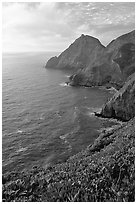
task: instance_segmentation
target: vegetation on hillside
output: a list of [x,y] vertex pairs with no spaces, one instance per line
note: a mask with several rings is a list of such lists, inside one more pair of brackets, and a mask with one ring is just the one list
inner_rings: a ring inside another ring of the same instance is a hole
[[74,201],[92,202],[99,201],[97,202],[115,201],[119,202],[120,201],[133,202],[135,199],[135,167],[134,163],[135,155],[134,139],[135,134],[134,125],[134,118],[132,120],[117,128],[108,132],[101,133],[99,137],[92,146],[90,146],[84,151],[70,158],[67,162],[53,166],[48,167],[47,169],[43,169],[38,167],[34,167],[31,171],[27,172],[14,172],[7,174],[3,175],[2,179],[3,187],[3,200],[8,202],[12,201],[44,201],[60,202],[67,201],[65,202]]

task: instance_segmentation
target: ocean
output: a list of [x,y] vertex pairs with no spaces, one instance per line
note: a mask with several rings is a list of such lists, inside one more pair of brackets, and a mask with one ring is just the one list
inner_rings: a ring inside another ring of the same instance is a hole
[[45,69],[45,63],[50,57],[55,55],[58,53],[44,52],[37,53],[11,53],[3,54],[2,65],[2,159],[3,173],[16,170],[19,171],[31,169],[34,166],[41,166],[45,168],[49,165],[60,163],[66,161],[71,156],[83,150],[97,138],[100,130],[114,124],[113,122],[109,123],[108,121],[94,116],[93,112],[100,109],[105,102],[114,94],[110,91],[95,87],[96,88],[74,87],[66,86],[65,83],[73,72],[66,70],[62,71],[53,69]]

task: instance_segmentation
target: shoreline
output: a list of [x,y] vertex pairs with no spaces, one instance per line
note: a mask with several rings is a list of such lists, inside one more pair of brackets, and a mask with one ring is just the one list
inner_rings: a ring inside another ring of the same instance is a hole
[[77,85],[73,84],[75,85],[71,84],[71,81],[68,81],[63,83],[67,85],[65,86],[78,87],[91,88],[97,88],[109,91],[114,92],[114,94],[119,91],[112,85],[107,87],[105,84],[104,86],[102,85],[98,86],[100,85],[93,85],[95,86],[91,85],[92,86],[88,85],[83,85],[79,84]]
[[[109,130],[114,129],[114,127],[119,125],[120,123],[121,125],[120,121],[116,120],[117,119],[106,118],[102,118],[98,117],[98,118],[104,120],[101,122],[101,126],[105,126],[103,128],[99,127],[97,130],[96,128],[97,136],[92,143],[92,145],[93,145],[95,141],[99,136],[100,133],[105,130],[105,132]],[[40,164],[33,165],[32,164],[30,168],[36,167],[37,165],[37,168],[42,167],[40,168],[45,168],[46,170],[47,166],[55,166],[59,164],[61,164],[65,162],[71,158],[72,157],[78,154],[82,151],[86,149],[88,146],[88,145],[82,150],[78,151],[78,152],[71,155],[71,154],[69,155],[67,159],[63,159],[60,163],[60,161],[56,163],[55,161],[55,163],[51,161],[52,162],[50,162],[45,165],[46,167],[46,168]],[[65,144],[68,143],[66,138],[67,137],[65,136],[70,134],[70,132],[64,135],[60,135],[59,137]],[[25,148],[21,148],[17,150],[17,153],[22,152],[22,153],[24,152],[22,151],[27,149],[27,147]],[[90,114],[88,114],[88,117],[91,117],[92,114],[92,117],[96,117],[94,113],[95,112],[90,112]],[[11,170],[7,171],[7,170],[2,174],[6,174],[14,172],[14,170]],[[21,172],[28,171],[28,169],[24,167],[25,168],[18,170]],[[19,129],[19,131],[21,135],[21,131]],[[44,159],[47,160],[47,158]],[[94,134],[93,137],[95,136]]]

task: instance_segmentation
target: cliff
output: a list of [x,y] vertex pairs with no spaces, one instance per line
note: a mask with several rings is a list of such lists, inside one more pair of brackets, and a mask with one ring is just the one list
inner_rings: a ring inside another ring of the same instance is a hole
[[46,65],[46,68],[53,68],[62,69],[66,68],[69,69],[73,69],[77,70],[82,69],[88,66],[88,65],[91,61],[95,61],[101,54],[104,51],[105,47],[101,44],[99,40],[93,37],[87,35],[83,35],[83,33],[79,38],[74,41],[68,48],[57,57],[54,57],[49,60]]
[[73,69],[73,73],[75,70],[75,74],[70,77],[70,85],[77,86],[77,85],[86,86],[103,86],[110,87],[112,86],[118,89],[122,87],[124,83],[131,74],[135,72],[135,31],[131,32],[123,35],[114,40],[105,47],[101,44],[99,40],[93,37],[87,35],[83,35],[77,39],[63,52],[57,57],[53,57],[49,59],[46,65],[46,68],[66,69]]
[[109,102],[106,103],[102,109],[101,114],[101,116],[106,117],[110,117],[119,119],[124,121],[128,121],[129,120],[135,116],[135,76],[136,75],[132,74],[125,83],[123,87],[116,93],[114,95]]
[[[71,57],[71,51],[69,54],[69,48],[65,51],[59,57],[55,57],[49,60],[47,64],[48,67],[64,68],[66,67],[80,69],[77,74],[70,78],[72,84],[77,85],[84,85],[88,86],[97,85],[111,85],[119,87],[123,86],[103,107],[100,115],[104,117],[110,117],[119,119],[124,121],[128,121],[108,131],[106,130],[100,133],[99,137],[90,145],[86,149],[69,159],[64,163],[53,166],[49,166],[46,170],[36,166],[31,170],[27,172],[13,172],[2,176],[3,189],[2,187],[2,195],[3,201],[10,202],[42,202],[107,202],[135,202],[135,118],[135,86],[134,63],[135,58],[134,41],[134,32],[122,36],[113,41],[105,48],[96,39],[96,49],[88,50],[83,58],[78,59],[75,47],[76,43],[83,51],[83,46],[80,45],[85,43],[85,36],[81,36],[82,40],[80,39],[76,40],[70,47],[73,52],[73,61]],[[88,53],[90,53],[93,58],[89,60]],[[95,39],[86,36],[92,41]],[[87,65],[87,69],[83,67]],[[101,48],[99,52],[99,47]],[[71,59],[69,60],[69,55]]]
[[112,41],[103,51],[100,55],[95,54],[98,56],[95,60],[90,61],[90,63],[84,69],[80,70],[70,78],[70,84],[72,85],[93,86],[101,86],[101,85],[110,87],[113,86],[118,89],[123,86],[123,85],[126,80],[135,70],[135,31],[133,31],[129,33],[121,36],[115,40]]

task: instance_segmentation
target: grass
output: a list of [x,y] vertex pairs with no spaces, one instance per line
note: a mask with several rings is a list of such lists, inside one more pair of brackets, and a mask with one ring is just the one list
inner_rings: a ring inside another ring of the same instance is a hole
[[8,174],[4,174],[2,179],[3,185],[3,201],[9,202],[18,201],[27,201],[34,202],[32,201],[55,202],[75,202],[79,201],[86,202],[107,202],[105,201],[114,202],[133,202],[135,199],[135,168],[134,163],[135,157],[134,136],[135,138],[134,122],[134,118],[120,127],[105,133],[101,133],[99,137],[92,146],[88,146],[86,150],[70,158],[67,162],[53,166],[48,167],[46,170],[39,167],[35,167],[28,172],[13,172]]

